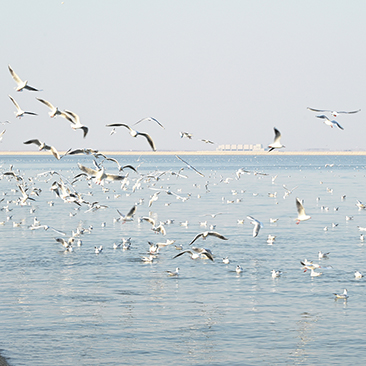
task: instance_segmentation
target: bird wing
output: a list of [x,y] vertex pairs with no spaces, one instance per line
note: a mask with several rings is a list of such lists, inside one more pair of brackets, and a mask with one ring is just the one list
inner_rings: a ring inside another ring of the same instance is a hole
[[329,110],[320,110],[308,107],[307,108],[307,109],[315,112],[333,112]]
[[135,125],[141,122],[146,121],[153,121],[155,122],[164,129],[166,128],[156,119],[152,117],[146,117],[140,120],[133,124]]
[[88,127],[84,126],[81,126],[83,127],[79,127],[83,130],[83,137],[85,138],[88,132]]
[[50,150],[55,158],[58,160],[60,160],[60,156],[57,150],[52,146],[50,146]]
[[296,205],[298,213],[300,216],[305,215],[305,210],[299,198],[296,198]]
[[122,180],[126,177],[124,176],[123,176],[112,174],[105,173],[106,177],[105,179],[114,181],[115,180]]
[[155,226],[155,222],[156,223],[154,219],[150,217],[142,217],[142,220],[147,221],[152,225]]
[[150,135],[146,133],[137,132],[137,135],[140,135],[146,138],[149,144],[153,151],[156,151],[155,145]]
[[114,124],[109,124],[105,126],[108,127],[119,127],[123,126],[121,127],[125,127],[128,128],[131,132],[131,129],[128,125],[120,123],[112,123]]
[[126,217],[131,217],[135,214],[137,207],[138,206],[134,205],[127,214]]
[[177,155],[175,156],[184,163],[191,169],[193,170],[198,174],[203,177],[205,176],[195,168],[181,158]]
[[33,139],[29,140],[25,142],[22,143],[24,144],[37,144],[35,145],[40,146],[43,144],[37,139]]
[[14,80],[18,85],[23,83],[23,82],[19,77],[14,71],[11,67],[12,66],[8,65],[8,68]]
[[352,114],[357,113],[362,110],[360,109],[353,111],[337,111],[337,114]]
[[14,98],[9,95],[9,97],[17,109],[17,110],[21,110],[18,104],[14,99]]
[[198,233],[200,234],[197,234],[193,240],[189,243],[189,245],[193,244],[199,237],[203,236],[203,233]]
[[40,98],[35,98],[38,100],[42,103],[44,104],[52,110],[53,110],[57,109],[49,102],[45,100]]
[[281,137],[281,134],[279,130],[275,128],[274,127],[275,136],[274,143],[279,142]]
[[79,116],[75,113],[71,111],[67,110],[63,111],[68,115],[72,117],[69,119],[68,120],[74,124],[80,124],[80,120]]
[[224,236],[216,232],[208,232],[208,235],[217,237],[218,238],[223,240],[227,240],[229,239]]
[[184,251],[183,251],[174,256],[172,259],[174,259],[186,253],[190,253],[192,256],[193,254],[190,250],[186,250]]
[[97,173],[97,171],[95,170],[82,165],[79,162],[78,165],[79,169],[88,174],[88,175],[95,176]]
[[337,127],[343,130],[345,129],[336,121],[332,121]]

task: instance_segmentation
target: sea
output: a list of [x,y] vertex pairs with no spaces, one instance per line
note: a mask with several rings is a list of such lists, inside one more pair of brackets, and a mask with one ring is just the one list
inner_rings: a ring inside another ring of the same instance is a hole
[[[161,156],[147,155],[113,156],[121,166],[132,165],[137,171],[127,168],[120,172],[115,162],[90,155],[66,156],[58,161],[52,156],[0,156],[0,228],[1,232],[0,285],[0,353],[10,366],[89,365],[366,365],[366,357],[364,316],[366,312],[366,279],[353,276],[356,270],[366,275],[366,210],[357,206],[366,201],[366,156],[320,155],[264,155],[238,156],[224,155],[202,156],[193,154],[181,156],[182,160],[173,155]],[[122,181],[104,181],[101,186],[80,171],[78,163],[94,170],[104,167],[106,173],[126,176]],[[58,185],[64,185],[80,203],[66,202],[55,193]],[[202,257],[191,260],[192,247],[210,249],[215,261]],[[301,200],[310,219],[297,224],[296,198]],[[321,275],[314,277],[301,264],[304,260],[312,261]],[[160,243],[159,251],[150,262],[145,262],[151,244]],[[163,223],[166,234],[154,231],[154,226],[142,217]],[[259,234],[253,238],[253,226],[248,216],[262,222]],[[68,239],[73,236],[72,252],[55,239]],[[220,233],[227,241],[212,235],[200,236],[190,245],[197,235],[207,231]],[[129,238],[132,246],[127,250],[115,246]],[[132,220],[122,219],[135,205],[136,209]],[[349,299],[336,299],[334,293],[343,293],[346,288]],[[282,271],[279,277],[272,278],[272,269]],[[21,205],[22,189],[29,198]],[[330,254],[319,260],[318,251]],[[158,199],[148,205],[154,193]],[[177,269],[180,275],[169,275]],[[103,249],[98,255],[95,247]],[[222,262],[228,256],[229,264]]]

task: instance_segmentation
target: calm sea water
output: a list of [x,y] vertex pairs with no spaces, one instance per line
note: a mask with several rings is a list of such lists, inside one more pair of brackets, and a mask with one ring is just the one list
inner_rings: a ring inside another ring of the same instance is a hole
[[[364,318],[366,304],[365,279],[355,280],[354,270],[366,271],[364,246],[357,226],[366,226],[366,212],[355,207],[357,199],[366,203],[365,182],[366,157],[361,156],[188,156],[182,157],[206,176],[201,176],[185,168],[182,172],[187,178],[171,175],[185,165],[174,157],[117,157],[121,164],[133,164],[144,176],[138,189],[131,191],[140,175],[129,170],[128,184],[122,190],[119,182],[99,186],[82,179],[73,186],[89,202],[98,202],[109,207],[88,213],[85,203],[78,211],[75,204],[65,203],[50,190],[52,183],[61,179],[58,175],[37,175],[55,169],[67,183],[78,173],[77,162],[93,168],[91,156],[66,157],[60,161],[46,157],[1,157],[1,172],[7,172],[10,164],[23,175],[29,191],[35,186],[43,191],[28,206],[21,206],[14,203],[21,194],[16,179],[3,177],[0,182],[2,195],[0,218],[1,241],[0,280],[1,291],[0,312],[0,351],[11,365],[256,365],[365,365],[366,359]],[[182,245],[185,250],[196,234],[209,229],[210,225],[230,240],[225,241],[212,237],[197,240],[193,245],[211,249],[215,257],[214,263],[206,259],[191,260],[188,254],[172,259],[179,252],[174,245]],[[51,230],[29,230],[35,216],[39,222],[69,234],[77,228],[93,226],[93,230],[81,236],[83,245],[68,253],[55,239],[62,236]],[[175,244],[163,248],[153,263],[143,263],[141,257],[147,255],[149,241],[162,242],[175,239]],[[166,236],[154,233],[148,222],[139,222],[138,218],[150,215],[160,221],[175,220],[166,226]],[[303,198],[306,211],[313,218],[296,226],[295,197]],[[321,265],[322,276],[314,278],[302,271],[300,261],[305,258]],[[117,209],[125,215],[136,202],[138,204],[134,221],[123,223],[113,221],[119,217]],[[181,200],[162,191],[158,200],[148,207],[149,198],[156,192],[150,188],[168,189],[187,199]],[[253,239],[248,214],[264,223],[258,237]],[[113,249],[113,243],[130,236],[132,245],[130,250]],[[348,288],[349,300],[335,300],[333,293],[342,291]],[[106,171],[118,174],[115,163],[105,162]],[[240,167],[252,172],[236,179],[236,172]],[[180,277],[169,277],[165,271],[180,269]],[[284,271],[280,278],[271,278],[271,269]],[[330,252],[328,259],[318,260],[318,251]],[[274,245],[267,245],[267,235],[276,235]],[[157,181],[147,176],[166,171]],[[286,199],[284,185],[290,189],[297,187]],[[102,254],[94,254],[94,246],[104,247]],[[238,263],[245,270],[239,275],[234,271]],[[227,255],[231,262],[225,266],[221,259]],[[279,219],[275,224],[270,224],[270,217]],[[345,220],[346,215],[353,216],[353,220]],[[252,174],[260,171],[269,175]],[[206,215],[219,213],[215,218]],[[180,226],[187,220],[188,227]]]

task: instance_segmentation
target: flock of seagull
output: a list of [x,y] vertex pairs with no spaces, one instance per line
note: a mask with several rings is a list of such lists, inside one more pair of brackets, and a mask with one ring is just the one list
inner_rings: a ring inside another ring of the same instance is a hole
[[[81,172],[73,177],[71,181],[61,173],[54,171],[41,173],[36,177],[25,178],[21,173],[10,168],[2,174],[11,181],[15,181],[21,197],[14,201],[8,200],[2,211],[11,211],[11,204],[28,206],[42,193],[35,186],[36,179],[58,177],[51,185],[50,190],[65,203],[73,205],[76,211],[80,211],[82,207],[87,207],[86,213],[105,209],[109,207],[96,201],[92,202],[86,199],[86,195],[77,191],[75,187],[76,183],[81,180],[87,180],[89,188],[93,188],[92,181],[106,192],[111,190],[104,186],[110,182],[120,182],[122,191],[126,189],[130,182],[129,173],[123,174],[111,174],[106,172],[103,163],[108,161],[115,162],[120,173],[128,169],[138,175],[132,189],[132,193],[138,190],[145,183],[150,190],[156,190],[149,198],[149,208],[159,199],[159,195],[164,193],[184,202],[191,198],[165,188],[156,188],[155,185],[161,180],[163,175],[179,178],[188,178],[182,173],[185,168],[203,177],[204,175],[188,162],[176,156],[183,166],[178,172],[154,172],[147,174],[140,174],[137,168],[131,165],[122,165],[115,159],[104,155],[97,150],[84,148],[74,150],[70,149],[62,155],[58,153],[57,149],[37,139],[30,139],[23,143],[27,145],[35,145],[41,150],[50,151],[58,161],[65,156],[82,154],[93,156],[94,169],[78,163],[78,167]],[[172,259],[188,254],[192,260],[205,259],[214,262],[216,257],[209,248],[192,246],[199,240],[205,240],[209,237],[225,241],[230,238],[214,230],[214,226],[207,230],[196,234],[189,244],[189,249],[184,250],[182,246],[176,245],[178,252]],[[64,247],[65,251],[72,252],[75,245],[82,246],[81,236],[92,231],[93,227],[85,228],[79,225],[68,238],[65,232],[41,223],[35,217],[33,224],[29,226],[29,230],[51,230],[59,235],[55,240]],[[81,123],[79,116],[70,110],[61,111],[46,99],[37,98],[38,101],[49,108],[49,114],[50,118],[61,117],[71,123],[72,130],[82,130],[84,139],[88,135],[89,128]],[[148,256],[142,256],[141,261],[150,263],[156,260],[162,248],[174,244],[175,240],[167,240],[166,242],[158,243],[149,242]],[[145,138],[150,148],[156,152],[156,147],[152,138],[148,133],[136,131],[129,125],[122,123],[115,123],[105,125],[112,128],[111,134],[115,132],[115,128],[122,127],[127,129],[132,137],[140,136]],[[139,223],[148,222],[151,226],[153,234],[166,235],[166,226],[172,222],[159,222],[150,215],[137,218]],[[12,77],[16,83],[16,91],[40,91],[21,79],[9,65],[8,68]],[[114,220],[123,224],[130,221],[134,221],[137,208],[144,200],[140,200],[129,211],[126,215],[117,210],[119,216]],[[296,224],[311,219],[306,213],[302,200],[296,197],[295,201],[297,212]],[[305,271],[311,270],[311,277],[318,277],[322,273],[315,271],[321,267],[306,259],[300,263]],[[281,132],[274,127],[275,138],[273,143],[269,145],[269,152],[285,147],[281,142]],[[16,108],[15,116],[20,119],[26,115],[38,115],[34,112],[23,111],[14,98],[9,95],[10,99]],[[257,237],[263,225],[259,220],[251,216],[246,216],[253,226],[253,238]],[[307,108],[311,111],[322,113],[329,113],[335,117],[341,114],[353,114],[360,111],[336,111]],[[344,130],[338,122],[330,119],[323,114],[317,116],[327,125]],[[123,239],[121,243],[114,244],[114,249],[122,247],[124,251],[131,249],[131,239]],[[239,168],[236,173],[236,180],[240,178],[244,174],[267,175],[260,172],[252,172]],[[138,120],[134,125],[147,121],[154,122],[164,129],[165,127],[156,119],[151,116]],[[334,293],[335,297],[346,300],[349,296],[345,288],[343,293]],[[178,267],[173,271],[166,271],[167,275],[171,277],[178,277],[180,272]],[[282,271],[273,269],[271,273],[272,278],[277,278],[282,275]],[[181,138],[192,139],[192,133],[180,132]],[[94,247],[95,254],[101,254],[103,250],[103,245]],[[284,186],[285,192],[284,198],[291,194],[297,187],[290,190]],[[273,244],[276,237],[268,235],[267,244]],[[238,274],[243,273],[243,268],[238,264],[234,270]],[[355,278],[362,278],[363,274],[356,270]],[[230,259],[226,257],[222,259],[224,264],[230,264]],[[325,258],[329,253],[319,253],[319,258]],[[210,193],[208,180],[205,185],[206,192]],[[205,143],[214,143],[210,140],[201,139]],[[232,178],[228,178],[222,183],[229,183]],[[182,222],[181,226],[188,226],[188,222]],[[22,225],[13,221],[14,227]],[[215,217],[222,213],[217,213],[210,216]],[[201,226],[205,226],[208,222],[203,222]],[[5,134],[3,130],[0,139]],[[13,220],[9,217],[7,221]]]

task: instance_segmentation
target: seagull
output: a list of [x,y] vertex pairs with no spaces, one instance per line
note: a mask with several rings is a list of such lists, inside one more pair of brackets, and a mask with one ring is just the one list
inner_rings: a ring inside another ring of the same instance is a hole
[[270,152],[275,149],[277,148],[278,149],[284,147],[286,147],[280,143],[281,135],[280,131],[274,127],[275,137],[273,144],[272,144],[268,146],[269,148],[268,152]]
[[299,198],[296,198],[296,205],[298,213],[298,216],[296,224],[299,224],[301,220],[302,221],[305,221],[310,219],[312,217],[308,215],[306,215],[305,210],[301,201]]
[[263,225],[261,222],[254,218],[250,216],[247,216],[248,219],[251,220],[251,224],[255,225],[254,226],[253,231],[253,237],[256,237],[258,234],[261,227],[262,229]]
[[274,270],[274,268],[271,272],[272,276],[272,278],[276,278],[281,276],[282,272],[283,271],[278,270]]
[[135,204],[126,215],[123,215],[117,208],[117,211],[121,217],[124,224],[127,221],[133,221],[133,217],[136,211],[137,207]]
[[177,267],[175,271],[171,272],[173,271],[166,271],[168,275],[168,276],[175,277],[179,276],[179,267]]
[[208,249],[202,248],[198,248],[192,247],[193,252],[190,250],[186,250],[181,252],[172,258],[174,259],[186,253],[189,253],[191,257],[191,259],[197,259],[201,257],[211,259],[209,260],[214,261],[213,255],[211,251]]
[[187,165],[187,167],[193,170],[198,174],[203,177],[204,177],[204,175],[191,165],[185,161],[177,155],[176,156],[177,158]]
[[155,122],[161,127],[164,129],[166,128],[156,119],[152,117],[146,117],[140,120],[133,124],[135,125],[141,122],[146,121],[151,121]]
[[334,120],[330,120],[327,116],[323,115],[320,115],[315,117],[323,119],[323,121],[324,123],[332,128],[335,126],[336,126],[342,130],[344,130],[344,129],[338,122]]
[[5,135],[6,129],[4,129],[0,134],[0,142],[2,142],[3,138],[4,133]]
[[201,233],[200,233],[196,235],[194,239],[191,241],[189,245],[193,244],[198,238],[202,237],[203,241],[204,240],[209,236],[214,236],[220,239],[224,240],[228,240],[229,239],[220,234],[216,232],[212,231],[206,231]]
[[310,276],[313,277],[317,277],[322,275],[322,274],[321,272],[317,272],[312,268],[311,267],[311,272]]
[[35,145],[39,146],[39,151],[46,150],[51,151],[51,152],[57,160],[59,160],[64,156],[67,154],[60,156],[57,150],[52,146],[47,145],[43,142],[37,139],[30,139],[32,140],[25,141],[24,144],[37,144]]
[[363,274],[357,270],[356,270],[354,274],[356,280],[357,279],[361,279],[363,276]]
[[346,299],[344,300],[348,299],[349,295],[347,293],[347,289],[344,289],[344,290],[343,294],[332,293],[336,296],[336,299]]
[[98,246],[100,247],[95,246],[95,251],[94,249],[95,254],[100,254],[102,252],[103,248],[103,246]]
[[105,125],[108,127],[121,127],[119,126],[125,127],[129,130],[130,134],[132,137],[136,137],[140,135],[144,137],[145,137],[153,151],[156,151],[155,145],[151,137],[146,133],[139,132],[134,130],[129,126],[126,124],[119,123],[116,123],[112,124]]
[[99,170],[95,170],[82,165],[78,162],[78,166],[80,170],[81,170],[89,176],[96,179],[95,180],[96,184],[102,184],[104,180],[109,180],[113,181],[118,180],[122,180],[126,177],[124,176],[117,175],[105,173],[104,168],[104,167]]
[[340,114],[352,114],[357,113],[362,110],[360,109],[353,111],[343,111],[325,110],[320,110],[308,107],[307,108],[308,110],[316,112],[325,113],[329,112],[330,113],[335,117],[336,117]]
[[324,253],[320,251],[318,253],[318,257],[319,259],[323,259],[327,258],[330,253],[331,252]]
[[237,265],[236,268],[236,273],[239,274],[243,271],[243,268],[239,265]]
[[223,263],[225,264],[229,264],[230,262],[229,258],[227,257],[226,257],[222,259]]
[[61,111],[56,107],[54,106],[49,102],[45,100],[40,98],[35,98],[39,101],[47,106],[50,110],[49,114],[51,118],[53,118],[59,115],[60,116],[67,119],[68,120],[73,123],[73,121],[71,117],[65,112]]
[[206,139],[200,139],[201,141],[206,143],[213,144],[214,144],[214,142],[210,140]]
[[189,139],[192,139],[193,135],[190,133],[184,132],[180,132],[180,136],[181,138],[186,137]]
[[88,132],[88,127],[85,126],[81,124],[79,116],[73,112],[66,110],[64,111],[71,117],[67,119],[72,123],[71,128],[75,130],[78,129],[82,129],[83,131],[83,137],[85,138]]
[[8,65],[8,68],[14,80],[17,84],[16,91],[21,91],[24,89],[26,89],[30,91],[39,91],[39,90],[33,87],[29,86],[27,81],[22,81],[19,77],[14,71],[11,67],[12,66]]
[[12,101],[15,106],[17,110],[16,114],[16,118],[20,118],[24,116],[24,114],[34,115],[38,115],[35,113],[27,111],[23,111],[15,100],[9,95],[10,100]]

